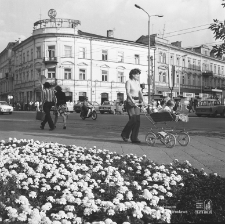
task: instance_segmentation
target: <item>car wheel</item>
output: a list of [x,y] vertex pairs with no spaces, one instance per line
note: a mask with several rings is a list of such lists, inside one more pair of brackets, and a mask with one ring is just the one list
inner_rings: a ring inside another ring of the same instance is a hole
[[225,117],[225,110],[223,110],[223,111],[220,115],[221,117]]
[[13,112],[9,112],[10,116],[12,113]]
[[217,115],[217,111],[215,111],[212,115],[212,117],[216,117]]

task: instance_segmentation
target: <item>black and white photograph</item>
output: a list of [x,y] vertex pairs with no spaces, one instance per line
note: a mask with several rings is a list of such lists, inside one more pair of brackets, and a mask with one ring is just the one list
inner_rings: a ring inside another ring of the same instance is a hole
[[141,224],[164,223],[225,223],[225,0],[32,0],[0,0],[0,224]]

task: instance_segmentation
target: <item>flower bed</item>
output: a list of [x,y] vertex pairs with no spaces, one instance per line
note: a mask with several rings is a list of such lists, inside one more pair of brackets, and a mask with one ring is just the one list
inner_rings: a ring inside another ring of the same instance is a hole
[[[0,222],[37,224],[42,223],[64,224],[77,223],[125,224],[178,222],[213,221],[225,221],[225,179],[215,175],[208,175],[202,171],[195,170],[188,161],[180,164],[177,160],[168,165],[159,165],[147,159],[146,156],[138,157],[134,155],[121,155],[94,147],[89,149],[72,145],[68,146],[55,143],[47,143],[30,140],[19,140],[10,138],[8,142],[1,141],[0,174]],[[213,215],[195,215],[195,208],[196,200],[212,199],[213,205]],[[174,213],[177,209],[186,213]]]

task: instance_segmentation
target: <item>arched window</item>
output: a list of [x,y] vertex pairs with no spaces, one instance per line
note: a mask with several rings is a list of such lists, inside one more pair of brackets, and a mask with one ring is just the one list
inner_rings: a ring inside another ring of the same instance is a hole
[[163,53],[163,63],[167,64],[166,63],[166,53]]
[[163,76],[163,80],[162,81],[166,83],[166,73],[164,71]]
[[162,82],[162,72],[159,72],[159,77],[158,81],[161,82]]

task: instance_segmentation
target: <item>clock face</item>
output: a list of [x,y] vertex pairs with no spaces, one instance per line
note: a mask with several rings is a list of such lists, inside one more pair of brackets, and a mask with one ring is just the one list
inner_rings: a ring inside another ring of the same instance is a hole
[[48,16],[51,18],[55,18],[57,14],[56,11],[57,10],[51,9],[48,11]]

